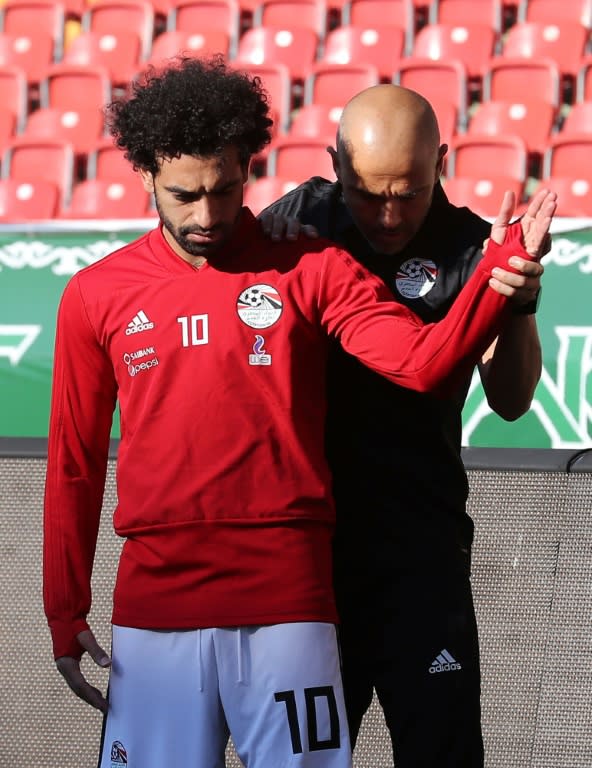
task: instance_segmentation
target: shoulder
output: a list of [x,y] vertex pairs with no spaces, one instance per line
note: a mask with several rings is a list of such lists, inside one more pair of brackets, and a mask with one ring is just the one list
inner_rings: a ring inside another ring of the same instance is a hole
[[316,176],[299,185],[266,208],[263,213],[278,213],[290,216],[299,216],[314,215],[317,211],[334,204],[341,196],[341,189],[339,183],[329,181],[321,177]]
[[433,207],[434,216],[444,231],[448,231],[460,243],[473,244],[481,246],[483,241],[488,235],[492,224],[466,206],[457,206],[449,201],[442,186],[438,185],[435,189]]

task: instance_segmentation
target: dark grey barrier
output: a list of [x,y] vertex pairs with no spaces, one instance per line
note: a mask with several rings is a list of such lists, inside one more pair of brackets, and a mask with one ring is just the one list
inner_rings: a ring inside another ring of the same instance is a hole
[[[487,451],[471,449],[464,452],[471,485],[470,510],[476,524],[473,577],[481,640],[483,679],[483,715],[487,768],[592,768],[592,455],[563,451]],[[44,471],[44,443],[0,441],[0,767],[27,766],[40,768],[95,768],[101,725],[101,716],[74,698],[56,672],[51,657],[49,637],[41,607],[41,530]],[[115,505],[114,478],[111,466],[95,568],[92,625],[100,641],[108,647],[111,591],[120,543],[112,532],[109,512]],[[366,718],[354,759],[355,768],[387,768],[393,764],[379,706],[375,702]],[[106,675],[86,660],[82,664],[94,684],[105,689]],[[228,768],[241,765],[229,748]],[[433,738],[438,738],[438,723],[434,723]]]

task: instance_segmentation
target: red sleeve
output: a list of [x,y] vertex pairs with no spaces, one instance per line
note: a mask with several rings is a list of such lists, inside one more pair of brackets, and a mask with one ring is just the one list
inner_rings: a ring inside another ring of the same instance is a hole
[[110,432],[116,397],[116,386],[111,364],[98,342],[85,310],[78,279],[74,277],[67,286],[61,301],[57,321],[44,510],[43,578],[44,607],[52,635],[55,658],[66,655],[80,657],[82,650],[76,639],[77,634],[88,627],[86,619],[91,603],[90,582],[104,489]]
[[341,258],[326,259],[321,277],[321,319],[327,331],[339,340],[344,349],[372,369],[398,384],[419,391],[427,391],[444,394],[469,374],[482,355],[499,333],[507,307],[507,300],[488,286],[492,270],[496,265],[513,272],[507,261],[512,254],[532,261],[522,244],[520,223],[509,226],[503,246],[490,241],[486,253],[444,319],[436,323],[425,324],[410,310],[393,300],[392,294],[379,280],[375,280],[354,260],[341,251]]

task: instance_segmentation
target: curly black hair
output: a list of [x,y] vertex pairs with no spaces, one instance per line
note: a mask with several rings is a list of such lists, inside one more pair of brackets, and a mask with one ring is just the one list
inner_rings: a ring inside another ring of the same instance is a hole
[[230,145],[237,146],[242,164],[247,164],[250,157],[261,150],[271,139],[268,98],[260,79],[228,67],[221,55],[207,60],[180,56],[164,69],[150,68],[143,78],[132,85],[131,95],[108,105],[106,109],[107,125],[118,147],[125,150],[125,155],[135,168],[145,170],[157,175],[159,157],[178,157],[183,154],[206,157],[214,156]]

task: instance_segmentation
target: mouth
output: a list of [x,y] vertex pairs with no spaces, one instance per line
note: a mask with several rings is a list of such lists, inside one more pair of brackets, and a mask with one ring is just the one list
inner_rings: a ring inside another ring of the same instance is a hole
[[222,234],[219,230],[214,232],[207,233],[191,232],[187,233],[185,237],[192,242],[199,243],[210,243],[215,242],[221,239]]

